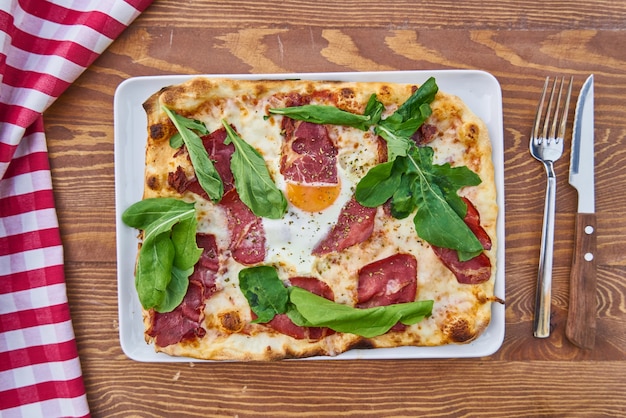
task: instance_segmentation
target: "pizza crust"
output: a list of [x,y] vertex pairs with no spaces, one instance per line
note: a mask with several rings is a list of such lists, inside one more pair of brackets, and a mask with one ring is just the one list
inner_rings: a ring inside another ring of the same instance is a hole
[[[218,207],[199,196],[188,191],[181,195],[168,185],[168,174],[180,165],[190,177],[194,171],[185,154],[171,148],[168,140],[177,131],[161,108],[163,104],[183,116],[204,122],[210,132],[220,127],[222,118],[234,125],[241,136],[261,152],[275,181],[280,182],[281,116],[266,117],[270,107],[282,107],[296,94],[311,97],[311,103],[330,105],[361,114],[372,92],[386,105],[385,117],[394,112],[418,86],[378,82],[318,82],[294,80],[264,80],[258,81],[200,78],[182,84],[165,88],[153,94],[144,104],[147,117],[147,137],[144,197],[177,197],[196,204],[200,232],[215,233],[221,252],[216,293],[206,300],[203,316],[205,336],[162,347],[155,344],[155,350],[172,355],[215,360],[270,360],[316,356],[334,356],[355,347],[366,348],[409,346],[432,346],[467,343],[477,338],[490,323],[491,303],[496,300],[493,292],[497,266],[496,259],[497,244],[496,227],[498,209],[489,135],[486,125],[457,97],[439,91],[431,106],[433,111],[426,124],[436,127],[434,137],[429,144],[435,151],[435,162],[467,166],[483,179],[480,185],[462,189],[459,193],[473,202],[480,214],[481,224],[491,239],[493,247],[485,252],[491,262],[491,279],[478,285],[459,284],[452,273],[440,262],[428,244],[417,237],[410,217],[400,220],[385,216],[383,208],[379,207],[372,237],[339,253],[331,253],[315,258],[308,273],[330,285],[338,303],[355,304],[357,272],[363,265],[399,252],[411,253],[418,261],[416,300],[435,300],[432,316],[399,332],[392,332],[369,339],[350,334],[335,333],[317,341],[289,337],[263,325],[251,323],[250,308],[238,287],[237,272],[243,267],[229,256],[227,230],[223,214]],[[379,139],[372,134],[351,128],[331,127],[332,137],[339,147],[338,162],[345,180],[355,184],[368,170],[379,162]],[[279,265],[279,276],[287,282],[290,275],[302,273],[289,259]],[[148,330],[154,311],[144,310],[144,325]],[[146,341],[154,344],[154,339],[146,335]]]

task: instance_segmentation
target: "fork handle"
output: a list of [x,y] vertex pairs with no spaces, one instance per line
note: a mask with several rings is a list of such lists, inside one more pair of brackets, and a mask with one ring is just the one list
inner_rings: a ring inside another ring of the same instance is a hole
[[556,193],[556,177],[552,161],[546,161],[547,181],[544,211],[541,243],[536,295],[534,322],[534,336],[538,338],[547,338],[550,334],[551,289],[552,285],[552,275],[555,219]]

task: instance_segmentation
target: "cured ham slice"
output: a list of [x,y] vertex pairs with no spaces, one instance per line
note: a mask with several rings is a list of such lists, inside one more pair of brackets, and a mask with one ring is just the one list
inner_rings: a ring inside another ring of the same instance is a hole
[[[454,274],[458,282],[464,284],[478,284],[483,283],[489,280],[491,276],[491,261],[484,252],[469,260],[464,261],[460,261],[456,251],[446,248],[432,246],[432,249],[445,266]],[[491,249],[492,242],[489,236],[480,224],[480,214],[470,200],[463,198],[467,206],[467,212],[464,221],[476,236],[483,246],[485,250]]]
[[[227,134],[225,128],[221,128],[207,135],[202,137],[203,144],[218,173],[222,179],[225,193],[234,188],[234,177],[230,168],[230,162],[234,149],[234,144],[224,145]],[[181,166],[177,166],[175,171],[168,173],[168,184],[181,194],[189,191],[203,197],[204,199],[209,200],[209,196],[202,188],[195,176],[189,178]]]
[[466,198],[462,198],[467,206],[467,210],[466,215],[464,219],[465,222],[481,243],[485,250],[490,250],[492,245],[491,239],[485,230],[480,223],[480,215],[478,211],[471,201]]
[[211,234],[197,234],[196,239],[198,247],[202,248],[203,251],[196,265],[192,274],[189,279],[191,281],[197,281],[203,284],[203,295],[204,299],[208,299],[211,295],[217,291],[216,283],[217,273],[219,270],[219,266],[218,249],[215,236]]
[[[357,308],[369,308],[379,306],[386,306],[394,304],[412,302],[416,300],[417,284],[417,261],[413,255],[398,253],[384,259],[378,260],[363,267],[358,271]],[[395,332],[401,332],[407,329],[405,325],[399,322],[389,330]]]
[[337,148],[329,135],[327,126],[308,122],[296,121],[286,117],[282,124],[284,135],[280,161],[280,171],[286,182],[286,196],[290,203],[296,207],[309,212],[316,212],[324,210],[334,203],[340,192],[340,183],[337,170]]
[[[278,314],[269,322],[265,325],[283,334],[288,335],[296,339],[305,339],[318,340],[335,332],[331,329],[322,327],[302,327],[293,323],[286,314]],[[313,277],[294,277],[289,280],[293,286],[297,286],[309,291],[317,295],[332,301],[334,300],[334,293],[327,284]]]
[[365,207],[358,203],[354,197],[342,208],[336,223],[331,229],[326,237],[315,246],[312,252],[313,255],[321,255],[341,251],[353,245],[366,241],[372,234],[374,227],[375,217],[377,209]]
[[491,272],[491,262],[484,252],[467,261],[459,261],[457,252],[451,249],[435,247],[433,245],[433,250],[438,257],[455,276],[458,282],[462,284],[479,284],[489,280]]
[[203,337],[206,332],[201,326],[202,314],[204,308],[203,287],[201,283],[197,281],[190,281],[186,294],[181,304],[171,312],[163,313],[154,312],[151,325],[146,334],[156,339],[155,343],[163,347],[186,340]]
[[235,189],[232,189],[224,195],[219,205],[225,209],[228,222],[228,227],[230,239],[230,243],[229,247],[235,260],[246,265],[250,265],[262,262],[265,258],[266,250],[265,244],[266,240],[262,219],[254,214],[240,199]]
[[163,347],[186,340],[203,337],[207,331],[201,326],[205,301],[209,297],[216,291],[215,281],[219,267],[216,241],[214,235],[198,234],[196,238],[197,244],[203,250],[199,260],[194,267],[194,272],[189,278],[189,283],[187,291],[180,305],[171,312],[163,313],[153,311],[151,318],[151,324],[147,332],[149,336],[155,338],[155,343]]
[[227,136],[226,129],[222,127],[203,137],[202,140],[204,146],[207,152],[223,182],[225,193],[234,188],[234,177],[230,168],[231,158],[235,150],[234,145],[231,143],[227,145],[224,142]]
[[386,306],[399,303],[411,302],[415,301],[417,289],[417,261],[413,255],[401,253],[398,253],[384,259],[379,260],[369,264],[361,268],[358,273],[358,286],[357,290],[358,298],[357,307],[362,308],[367,308],[379,306]]
[[307,122],[295,121],[289,118],[284,118],[283,125],[285,136],[280,163],[280,170],[286,180],[299,183],[314,184],[322,183],[327,184],[338,184],[336,160],[337,156],[337,149],[328,134],[326,126]]

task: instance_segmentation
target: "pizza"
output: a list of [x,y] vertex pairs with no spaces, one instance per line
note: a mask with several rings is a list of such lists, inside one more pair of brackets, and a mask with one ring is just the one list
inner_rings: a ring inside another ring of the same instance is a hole
[[272,360],[336,355],[352,349],[465,344],[477,338],[491,322],[491,303],[504,303],[494,295],[497,244],[496,227],[498,212],[491,145],[487,126],[457,97],[441,91],[432,77],[421,85],[380,82],[344,82],[293,80],[242,80],[198,77],[160,90],[143,102],[147,120],[144,198],[125,210],[122,220],[139,231],[135,286],[142,306],[145,338],[158,352],[207,360]]

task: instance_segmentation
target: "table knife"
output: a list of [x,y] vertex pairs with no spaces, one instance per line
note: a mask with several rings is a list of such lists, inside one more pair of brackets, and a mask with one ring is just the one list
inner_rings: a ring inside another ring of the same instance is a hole
[[578,191],[578,209],[575,222],[575,244],[570,274],[570,282],[569,309],[567,318],[566,335],[571,342],[580,348],[589,349],[593,348],[595,342],[596,320],[596,230],[594,172],[594,78],[592,73],[587,79],[581,89],[576,106],[573,131],[569,178],[569,183]]

